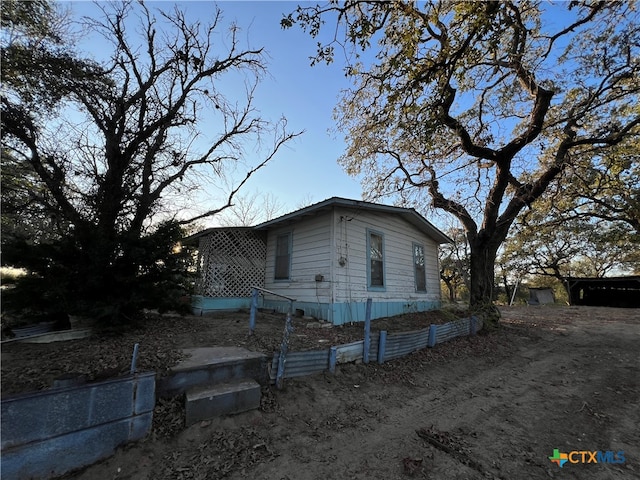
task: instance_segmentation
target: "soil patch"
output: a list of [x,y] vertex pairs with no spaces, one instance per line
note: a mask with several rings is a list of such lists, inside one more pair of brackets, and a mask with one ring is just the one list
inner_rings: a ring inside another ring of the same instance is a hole
[[[259,311],[253,336],[249,334],[249,312],[227,312],[205,316],[189,316],[148,314],[127,330],[92,336],[87,339],[48,343],[25,343],[12,341],[2,345],[2,396],[50,388],[56,378],[73,375],[82,376],[88,381],[101,380],[128,373],[130,369],[134,345],[139,344],[137,371],[156,371],[161,375],[183,358],[182,349],[213,346],[236,346],[270,355],[280,350],[285,324],[285,315]],[[334,327],[328,323],[293,316],[294,330],[289,339],[289,351],[322,349],[363,339],[363,323],[357,323]],[[464,312],[435,311],[420,313],[411,313],[395,317],[372,320],[372,331],[408,331],[426,328],[431,324],[440,324],[464,316]]]

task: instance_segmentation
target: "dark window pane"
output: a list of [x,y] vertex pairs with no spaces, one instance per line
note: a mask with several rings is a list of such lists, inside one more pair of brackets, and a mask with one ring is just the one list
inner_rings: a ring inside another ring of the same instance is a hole
[[426,278],[424,250],[423,246],[414,244],[414,272],[416,284],[416,291],[426,291]]
[[276,246],[275,276],[275,279],[289,279],[290,263],[290,233],[278,235]]
[[371,286],[383,286],[383,265],[381,261],[373,260],[371,262]]
[[384,260],[383,255],[383,243],[382,236],[371,233],[369,239],[370,253],[369,251],[370,261],[370,286],[384,286],[384,268],[383,264]]

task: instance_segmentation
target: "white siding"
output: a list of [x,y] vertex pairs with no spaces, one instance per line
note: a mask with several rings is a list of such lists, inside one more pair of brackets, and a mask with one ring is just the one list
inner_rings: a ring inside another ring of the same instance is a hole
[[[312,218],[301,220],[290,225],[276,228],[268,232],[266,257],[265,288],[302,302],[319,302],[326,303],[331,302],[331,214],[322,214]],[[288,281],[274,280],[275,266],[275,248],[277,235],[292,231],[292,253],[290,271],[290,277]],[[320,282],[315,281],[316,275],[322,275],[325,279]]]
[[[440,301],[440,288],[438,258],[438,244],[420,230],[400,217],[392,214],[340,208],[336,208],[331,212],[323,213],[309,219],[305,219],[269,230],[267,241],[265,288],[295,299],[299,302],[338,303],[365,302],[368,297],[380,302]],[[367,285],[367,230],[382,234],[384,239],[384,291],[368,290]],[[290,279],[286,281],[274,280],[276,237],[284,232],[292,232],[292,251]],[[416,292],[413,252],[413,243],[424,245],[427,292]],[[316,275],[322,275],[325,279],[320,282],[315,281]]]
[[[392,214],[356,210],[336,209],[334,213],[335,248],[336,258],[334,277],[335,302],[354,302],[365,301],[368,296],[375,301],[401,301],[432,300],[436,301],[440,299],[440,288],[438,264],[438,245],[429,237],[422,233],[418,229],[401,218]],[[369,290],[367,286],[367,229],[383,234],[384,242],[384,280],[385,286],[383,291]],[[416,292],[413,261],[413,243],[424,245],[427,292]]]

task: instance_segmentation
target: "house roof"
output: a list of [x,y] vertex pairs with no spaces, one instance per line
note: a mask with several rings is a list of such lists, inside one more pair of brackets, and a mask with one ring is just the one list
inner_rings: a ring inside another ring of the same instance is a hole
[[414,209],[386,205],[337,197],[333,197],[260,224],[253,228],[260,230],[267,230],[275,226],[285,225],[291,223],[329,211],[335,207],[342,207],[368,211],[394,214],[399,216],[433,239],[439,244],[448,243],[453,243],[451,239],[427,220]]

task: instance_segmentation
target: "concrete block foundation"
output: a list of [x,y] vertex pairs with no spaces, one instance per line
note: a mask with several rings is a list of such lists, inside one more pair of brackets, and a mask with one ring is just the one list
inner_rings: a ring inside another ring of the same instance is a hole
[[249,379],[225,383],[212,386],[197,387],[188,391],[186,395],[186,424],[188,425],[217,416],[238,413],[259,408],[261,395],[261,386],[254,380]]

